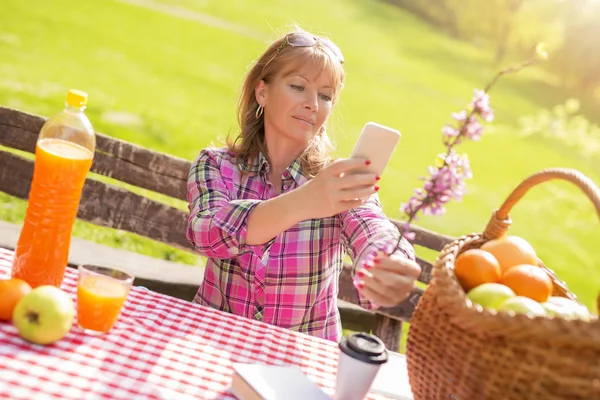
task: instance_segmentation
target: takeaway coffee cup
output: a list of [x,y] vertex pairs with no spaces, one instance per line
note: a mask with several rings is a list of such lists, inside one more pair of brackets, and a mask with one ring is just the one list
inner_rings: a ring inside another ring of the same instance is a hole
[[348,336],[343,338],[339,344],[340,351],[336,382],[335,400],[363,400],[367,395],[381,365],[388,361],[388,354],[384,344],[379,338],[373,335],[365,333],[353,333]]

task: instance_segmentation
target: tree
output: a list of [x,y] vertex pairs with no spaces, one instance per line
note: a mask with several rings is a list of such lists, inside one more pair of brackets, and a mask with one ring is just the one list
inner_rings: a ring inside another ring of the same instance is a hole
[[565,85],[574,89],[586,96],[591,96],[593,92],[600,84],[600,38],[600,5],[586,0],[580,0],[570,3],[570,10],[566,14],[563,46],[556,52],[553,64],[554,68],[562,78]]

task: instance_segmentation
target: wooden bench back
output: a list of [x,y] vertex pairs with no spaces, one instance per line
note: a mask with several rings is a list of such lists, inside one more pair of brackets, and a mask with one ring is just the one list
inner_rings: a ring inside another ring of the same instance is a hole
[[[147,198],[125,189],[88,178],[85,184],[77,217],[100,226],[104,226],[127,231],[183,249],[194,250],[185,237],[187,219],[186,214],[180,210]],[[186,184],[191,162],[176,157],[151,151],[133,144],[97,133],[97,146],[91,171],[137,187],[163,194],[181,200],[186,200]],[[0,108],[0,145],[34,154],[38,135],[46,119],[6,108]],[[33,173],[33,161],[2,150],[0,160],[0,189],[10,195],[27,200]]]
[[[193,247],[186,238],[188,212],[157,201],[133,192],[122,185],[118,186],[89,178],[85,182],[77,218],[101,226],[123,230],[149,238],[195,254]],[[146,149],[140,146],[97,133],[97,143],[95,156],[91,171],[123,183],[187,202],[187,180],[191,165],[190,161]],[[34,154],[38,134],[46,119],[16,110],[0,107],[0,145]],[[33,160],[0,148],[0,191],[21,199],[27,199],[33,174]],[[380,317],[376,325],[389,332],[394,321],[408,321],[422,293],[422,289],[416,288],[405,302],[394,308],[378,310],[374,313]],[[415,245],[438,251],[453,238],[415,227],[416,234]],[[198,286],[181,284],[166,285],[154,282],[141,282],[152,289],[190,300]],[[354,304],[358,303],[356,291],[353,286],[350,266],[346,266],[341,273],[339,299]],[[419,280],[426,284],[431,280],[431,264],[419,258],[422,271]],[[360,310],[354,319],[360,321],[367,318],[368,312]],[[401,221],[392,220],[398,226],[402,225]]]

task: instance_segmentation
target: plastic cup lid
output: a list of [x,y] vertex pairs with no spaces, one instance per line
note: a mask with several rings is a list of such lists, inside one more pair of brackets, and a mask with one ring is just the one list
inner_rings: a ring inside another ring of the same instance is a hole
[[388,361],[388,356],[387,350],[383,342],[377,337],[373,335],[365,333],[353,333],[341,340],[339,344],[340,350],[349,356],[358,360],[371,364],[382,364]]

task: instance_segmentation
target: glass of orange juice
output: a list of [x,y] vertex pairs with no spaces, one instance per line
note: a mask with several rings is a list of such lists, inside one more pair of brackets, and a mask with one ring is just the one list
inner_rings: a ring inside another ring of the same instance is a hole
[[95,334],[102,334],[110,331],[120,314],[133,282],[134,277],[121,271],[112,268],[90,265],[80,265],[77,292],[77,304],[78,324],[86,333]]

